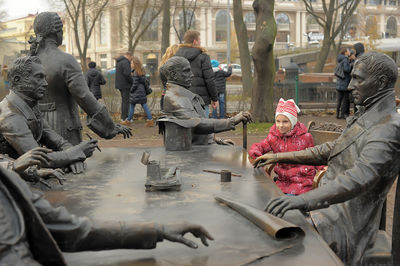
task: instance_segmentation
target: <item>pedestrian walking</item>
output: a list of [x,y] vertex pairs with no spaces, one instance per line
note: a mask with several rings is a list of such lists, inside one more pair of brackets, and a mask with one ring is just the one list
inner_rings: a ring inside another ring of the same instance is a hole
[[132,85],[131,68],[132,52],[127,52],[123,55],[122,55],[116,59],[116,69],[115,84],[115,88],[119,90],[121,95],[121,121],[125,121],[128,117],[129,105],[129,95]]
[[[211,60],[211,65],[212,65],[215,77],[215,86],[217,90],[218,94],[219,116],[221,119],[225,118],[225,108],[226,88],[226,79],[230,76],[232,75],[232,67],[230,64],[227,71],[223,70],[223,69],[217,60]],[[218,119],[218,112],[217,108],[213,108],[212,114],[212,118],[217,119]]]
[[142,107],[146,114],[147,118],[146,127],[154,127],[154,121],[152,115],[148,106],[147,105],[147,95],[151,93],[150,85],[149,81],[145,75],[145,71],[143,66],[141,62],[138,57],[134,56],[132,58],[132,68],[133,72],[132,77],[132,86],[130,90],[129,99],[129,105],[130,103],[128,118],[124,121],[120,123],[124,125],[128,125],[133,122],[133,119],[135,107],[136,104],[141,104]]
[[96,99],[97,100],[101,99],[102,97],[101,85],[105,85],[107,83],[106,82],[101,72],[97,69],[96,68],[96,63],[92,61],[88,63],[89,70],[86,72],[85,77],[86,80],[89,88],[92,93]]

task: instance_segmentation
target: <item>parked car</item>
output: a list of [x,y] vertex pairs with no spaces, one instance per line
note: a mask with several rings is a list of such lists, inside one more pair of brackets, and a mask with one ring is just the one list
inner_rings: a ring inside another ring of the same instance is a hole
[[[240,75],[242,75],[241,66],[242,65],[236,64],[231,64],[232,68],[232,75],[242,76]],[[228,70],[228,68],[227,64],[221,64],[222,69],[226,71]]]

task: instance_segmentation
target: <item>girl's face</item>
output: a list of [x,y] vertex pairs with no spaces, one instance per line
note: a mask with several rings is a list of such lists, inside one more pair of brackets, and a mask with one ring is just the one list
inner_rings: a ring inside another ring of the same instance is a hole
[[289,119],[285,116],[283,115],[279,115],[276,117],[276,121],[275,123],[278,130],[281,134],[285,134],[289,132],[291,129],[291,123]]

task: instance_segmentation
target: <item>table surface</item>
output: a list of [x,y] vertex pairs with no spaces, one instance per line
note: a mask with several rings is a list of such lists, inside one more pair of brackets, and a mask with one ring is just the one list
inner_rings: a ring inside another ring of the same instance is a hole
[[[235,200],[263,209],[270,198],[282,194],[275,185],[261,170],[253,168],[247,161],[247,153],[240,147],[209,145],[207,146],[195,146],[189,151],[165,151],[164,147],[154,148],[104,148],[102,153],[97,152],[87,162],[88,168],[85,173],[74,176],[68,176],[68,180],[62,187],[46,192],[46,198],[55,205],[63,205],[72,213],[100,221],[127,221],[169,223],[186,221],[204,226],[215,238],[208,247],[203,246],[198,239],[185,235],[200,244],[198,249],[191,249],[180,244],[164,241],[158,244],[155,250],[118,250],[89,252],[65,253],[65,257],[69,265],[242,265],[246,264],[257,265],[343,265],[299,211],[289,211],[284,218],[302,228],[306,233],[304,239],[276,241],[255,225],[233,210],[215,201],[214,194],[223,194]],[[146,166],[140,163],[143,151],[151,151],[150,160],[159,160],[162,168],[177,166],[181,171],[182,191],[156,192],[145,192]],[[220,175],[204,172],[203,169],[218,170],[226,169],[241,175],[241,177],[232,176],[232,182],[224,183],[220,182]]]

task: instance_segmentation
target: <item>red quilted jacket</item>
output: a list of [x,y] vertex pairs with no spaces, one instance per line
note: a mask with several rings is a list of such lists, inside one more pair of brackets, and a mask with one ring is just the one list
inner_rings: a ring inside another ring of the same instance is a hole
[[[254,143],[249,150],[250,157],[255,158],[271,151],[274,153],[286,152],[303,150],[309,147],[314,147],[314,142],[311,134],[307,132],[307,128],[302,123],[298,122],[292,130],[284,136],[278,130],[275,125],[272,126],[268,135],[264,140],[259,143]],[[283,192],[289,194],[302,194],[312,189],[312,183],[318,167],[308,165],[288,164],[278,163],[274,168],[274,172],[278,175],[276,183]]]

